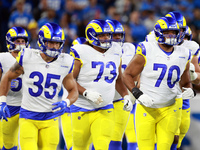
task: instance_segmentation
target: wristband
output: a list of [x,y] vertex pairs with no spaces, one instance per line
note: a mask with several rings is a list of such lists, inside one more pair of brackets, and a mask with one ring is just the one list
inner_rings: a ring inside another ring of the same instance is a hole
[[4,96],[0,96],[0,102],[6,102],[6,96],[2,95]]
[[133,95],[137,100],[143,93],[139,88],[135,87],[131,90]]
[[66,98],[64,101],[67,103],[67,107],[71,106],[70,105],[70,100]]

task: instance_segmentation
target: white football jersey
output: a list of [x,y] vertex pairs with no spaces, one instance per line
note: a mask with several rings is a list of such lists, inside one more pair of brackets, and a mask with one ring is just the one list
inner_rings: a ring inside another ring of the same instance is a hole
[[75,106],[90,110],[97,108],[103,107],[109,104],[112,104],[114,97],[116,80],[118,76],[118,69],[120,65],[122,53],[122,49],[120,45],[117,43],[113,42],[112,47],[108,49],[105,53],[101,53],[96,50],[90,46],[85,44],[78,44],[72,47],[71,49],[73,52],[75,59],[80,60],[82,64],[79,74],[77,78],[77,82],[83,87],[88,90],[95,91],[101,94],[103,99],[103,103],[101,105],[97,105],[93,102],[84,98],[81,94],[78,99],[74,104]]
[[[8,93],[6,101],[7,105],[14,106],[19,106],[21,105],[22,95],[22,77],[21,75],[17,78],[12,80],[11,84],[11,88]],[[12,53],[7,52],[5,53],[0,53],[0,64],[3,72],[2,75],[3,78],[3,74],[4,76],[5,74],[16,61],[16,59],[10,54]]]
[[40,54],[41,52],[40,50],[27,48],[23,51],[21,51],[17,58],[18,63],[24,68],[24,73],[22,77],[23,81],[23,96],[22,103],[21,107],[27,110],[35,112],[51,112],[53,107],[52,104],[58,101],[58,94],[61,89],[62,82],[65,76],[69,74],[73,69],[74,62],[74,58],[67,54],[61,53],[56,60],[48,63],[44,61]]
[[156,40],[155,33],[156,32],[152,31],[147,35],[146,34],[145,41],[148,42],[158,42]]
[[190,50],[191,50],[191,55],[194,56],[192,55],[197,55],[198,57],[199,48],[199,44],[194,41],[184,40],[182,44],[180,45],[187,48]]
[[[169,55],[168,55],[160,48],[156,42],[142,42],[138,47],[136,53],[141,55],[145,57],[146,63],[140,76],[140,89],[143,93],[147,95],[152,99],[154,100],[154,104],[151,108],[159,108],[168,106],[174,103],[175,99],[178,94],[178,89],[179,84],[177,84],[180,80],[183,73],[187,64],[190,59],[191,55],[190,51],[186,48],[181,46],[174,46],[174,51]],[[134,65],[133,68],[134,70]]]
[[[128,64],[131,60],[135,54],[136,50],[135,52],[135,46],[131,43],[126,42],[125,44],[124,42],[122,49],[123,49],[122,54],[122,74],[126,68]],[[118,99],[122,98],[120,94],[116,91],[115,94],[114,100],[120,100]]]

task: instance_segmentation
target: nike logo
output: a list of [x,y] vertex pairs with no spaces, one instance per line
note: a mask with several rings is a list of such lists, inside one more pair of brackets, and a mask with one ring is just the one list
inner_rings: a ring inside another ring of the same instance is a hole
[[61,65],[61,67],[68,68],[68,66],[65,66]]
[[187,113],[191,111],[186,111]]
[[109,113],[113,111],[107,111]]
[[56,121],[58,119],[56,118],[53,120]]
[[177,110],[174,110],[175,113]]

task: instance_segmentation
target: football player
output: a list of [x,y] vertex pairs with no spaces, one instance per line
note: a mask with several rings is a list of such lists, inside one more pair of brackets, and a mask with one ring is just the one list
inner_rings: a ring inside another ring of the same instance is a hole
[[[23,94],[19,117],[20,137],[20,150],[28,150],[42,149],[55,150],[59,142],[59,131],[58,116],[62,115],[65,111],[67,106],[69,107],[78,97],[78,93],[77,86],[72,74],[73,70],[74,63],[74,59],[68,54],[61,53],[65,39],[64,33],[61,27],[54,23],[47,23],[39,29],[38,38],[38,42],[40,49],[35,49],[27,48],[20,51],[16,59],[17,61],[3,77],[1,81],[0,88],[0,117],[7,119],[6,113],[10,113],[9,112],[6,102],[6,98],[9,87],[12,80],[23,74],[22,78],[23,82]],[[58,101],[58,92],[60,91],[62,83],[67,90],[69,94],[64,100]]]
[[[116,90],[113,103],[114,107],[115,120],[114,132],[112,137],[112,141],[111,141],[109,146],[109,150],[122,150],[122,140],[128,120],[129,120],[130,113],[124,110],[123,111],[124,101],[123,99],[120,95]],[[125,39],[125,33],[124,29],[122,25],[119,21],[115,20],[106,20],[106,21],[110,26],[113,30],[112,35],[112,41],[118,43],[122,48],[122,73],[126,68],[128,64],[132,58],[135,54],[135,46],[132,44],[124,41]],[[127,131],[128,134],[126,135],[128,143],[128,149],[132,149],[134,148],[129,146],[133,146],[133,143],[136,144],[136,138],[134,130],[134,126],[132,126],[129,131]],[[130,121],[130,122],[134,122],[132,115]],[[131,137],[128,135],[132,134]],[[134,146],[135,148],[136,150],[136,146]],[[130,142],[131,140],[131,144]]]
[[[176,11],[173,12],[169,12],[166,16],[172,17],[176,19],[176,20],[179,25],[181,31],[180,32],[180,38],[178,44],[184,46],[190,50],[192,54],[192,59],[190,65],[190,78],[193,83],[198,83],[199,81],[199,71],[198,59],[199,45],[194,41],[188,40],[184,41],[183,39],[186,33],[186,31],[190,40],[192,38],[191,34],[191,30],[187,27],[185,18],[182,15],[182,14]],[[178,111],[179,115],[178,119],[179,121],[178,126],[180,127],[177,132],[174,138],[174,141],[172,145],[171,150],[175,150],[177,147],[180,148],[181,142],[188,130],[190,125],[190,108],[189,99],[185,99],[187,100],[180,100],[176,102],[180,103],[178,105]],[[156,40],[155,34],[153,30],[149,35],[147,35],[145,40],[149,42],[155,42]],[[182,118],[184,121],[185,119],[184,124],[183,126]],[[183,112],[185,115],[182,115]],[[179,139],[179,135],[181,136]],[[182,93],[181,90],[180,93]],[[177,145],[178,143],[178,147]]]
[[[177,108],[175,99],[177,97],[179,82],[181,86],[186,88],[183,93],[183,97],[187,97],[190,91],[191,97],[194,97],[194,92],[193,92],[189,77],[189,64],[191,53],[184,47],[176,46],[178,42],[179,38],[179,27],[175,19],[171,17],[162,17],[155,23],[154,30],[156,37],[157,42],[141,42],[137,48],[136,54],[131,61],[127,67],[123,74],[123,81],[134,96],[137,99],[136,102],[135,123],[138,147],[141,150],[155,150],[155,135],[157,140],[157,149],[169,150],[173,142],[174,136],[178,128],[177,123]],[[135,87],[134,79],[140,74],[140,88]]]
[[[8,149],[17,150],[18,145],[18,141],[19,117],[19,112],[21,104],[22,96],[22,77],[20,76],[17,78],[12,80],[11,83],[10,89],[7,96],[7,106],[9,110],[10,114],[11,115],[7,115],[8,119],[7,120],[3,120],[2,124],[3,142],[3,148],[1,149],[5,150]],[[6,35],[6,41],[8,52],[4,53],[0,53],[0,78],[3,78],[2,77],[16,61],[16,58],[20,50],[21,50],[28,47],[29,42],[28,41],[28,35],[26,30],[21,27],[11,27],[13,28],[9,29]]]
[[95,149],[102,150],[108,149],[111,139],[113,132],[114,123],[113,102],[115,91],[115,87],[122,97],[124,97],[124,109],[128,111],[132,110],[132,103],[128,94],[128,92],[122,81],[121,76],[121,58],[122,52],[121,47],[119,44],[111,42],[111,30],[109,25],[106,21],[97,19],[90,21],[86,27],[85,32],[88,43],[86,44],[77,44],[71,48],[72,54],[75,58],[75,65],[73,75],[77,82],[79,93],[79,99],[69,108],[72,114],[73,134],[73,150],[85,150],[90,137],[91,136],[93,144]]

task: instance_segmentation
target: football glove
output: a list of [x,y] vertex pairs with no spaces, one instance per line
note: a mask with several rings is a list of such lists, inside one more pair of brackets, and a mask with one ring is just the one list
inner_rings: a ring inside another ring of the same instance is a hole
[[124,98],[124,105],[123,110],[127,111],[131,111],[133,107],[133,103],[132,103],[129,95],[125,95]]
[[87,99],[93,102],[98,105],[101,105],[103,101],[102,97],[100,96],[102,95],[97,92],[92,91],[88,90],[86,90],[83,92],[83,96]]
[[10,113],[6,103],[6,96],[0,96],[0,118],[2,119],[6,119],[4,120],[8,121],[6,115],[6,113],[8,117],[10,117]]
[[191,88],[183,88],[185,87],[181,88],[184,90],[182,94],[182,99],[191,99],[195,97],[196,96],[196,92]]
[[196,80],[196,79],[198,76],[196,72],[195,71],[195,67],[191,62],[190,64],[189,72],[190,74],[190,80],[192,81]]
[[52,112],[57,113],[55,114],[60,114],[61,115],[65,113],[66,107],[69,107],[70,105],[70,100],[68,99],[66,99],[52,104],[52,105],[56,105],[56,106],[52,108]]
[[154,103],[154,101],[147,95],[143,94],[143,93],[139,88],[135,87],[132,89],[132,93],[133,95],[140,103],[141,104],[147,107],[151,107]]
[[144,94],[140,96],[137,100],[143,105],[147,107],[151,107],[154,103],[154,102],[148,95]]

